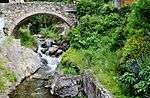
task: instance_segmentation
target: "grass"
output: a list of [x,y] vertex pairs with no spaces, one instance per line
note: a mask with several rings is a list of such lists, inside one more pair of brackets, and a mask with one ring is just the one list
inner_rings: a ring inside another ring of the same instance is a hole
[[5,68],[6,61],[2,59],[0,59],[0,92],[4,92],[7,88],[8,87],[7,83],[9,82],[13,83],[17,81],[17,79],[15,75],[11,70],[6,67]]
[[[110,51],[105,49],[99,49],[95,50],[91,49],[83,50],[83,49],[78,50],[73,48],[71,48],[63,54],[62,59],[62,65],[60,66],[65,66],[69,64],[72,64],[72,66],[78,66],[80,69],[81,74],[85,69],[89,69],[93,71],[96,77],[112,94],[115,98],[131,98],[128,96],[124,95],[123,91],[124,92],[116,78],[117,77],[116,70],[117,65],[118,61],[117,61],[118,59],[116,53]],[[73,72],[74,72],[73,69],[70,71],[71,69],[66,70],[70,72]]]

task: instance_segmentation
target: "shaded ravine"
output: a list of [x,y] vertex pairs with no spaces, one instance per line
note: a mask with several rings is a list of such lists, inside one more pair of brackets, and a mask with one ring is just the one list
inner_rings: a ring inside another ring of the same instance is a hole
[[67,43],[62,41],[57,41],[59,42],[49,39],[38,38],[40,37],[37,38],[37,48],[33,50],[39,55],[39,56],[41,59],[41,66],[35,73],[30,76],[26,78],[17,86],[15,90],[10,93],[9,96],[11,98],[59,98],[58,96],[54,96],[51,94],[50,93],[50,89],[46,88],[45,89],[45,84],[47,84],[47,81],[49,76],[53,76],[55,72],[57,67],[61,60],[61,54],[65,51],[66,51],[68,47],[69,47]]

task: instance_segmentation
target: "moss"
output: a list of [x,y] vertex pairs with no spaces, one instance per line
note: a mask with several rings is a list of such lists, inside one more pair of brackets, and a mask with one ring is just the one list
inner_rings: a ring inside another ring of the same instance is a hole
[[84,68],[85,62],[84,56],[81,51],[73,48],[69,48],[62,56],[62,62],[61,60],[62,65],[67,65],[71,64],[72,66],[76,66],[82,70]]
[[0,59],[0,92],[6,91],[4,90],[7,89],[8,85],[6,84],[9,82],[13,83],[17,81],[16,75],[9,69],[6,67],[5,68],[6,61],[2,59]]

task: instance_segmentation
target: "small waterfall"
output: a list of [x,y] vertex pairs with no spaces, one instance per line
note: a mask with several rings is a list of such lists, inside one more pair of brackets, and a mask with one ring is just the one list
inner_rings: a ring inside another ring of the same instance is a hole
[[53,74],[55,71],[57,67],[61,60],[61,55],[64,51],[68,49],[68,47],[69,47],[67,43],[62,41],[56,41],[49,39],[47,39],[37,38],[38,41],[37,42],[38,45],[36,46],[38,46],[35,52],[37,52],[41,58],[41,62],[42,64],[45,68],[45,72],[48,74]]

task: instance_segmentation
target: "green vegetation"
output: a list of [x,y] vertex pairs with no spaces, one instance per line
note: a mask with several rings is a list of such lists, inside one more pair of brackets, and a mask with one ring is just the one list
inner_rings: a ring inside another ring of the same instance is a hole
[[[119,10],[115,8],[111,1],[85,0],[80,0],[77,5],[79,21],[80,23],[74,28],[69,32],[68,38],[70,41],[71,48],[63,55],[61,66],[62,66],[67,70],[67,66],[79,66],[81,74],[85,69],[92,69],[98,78],[114,96],[116,98],[131,98],[129,97],[145,98],[149,97],[150,85],[149,77],[150,75],[149,70],[150,70],[149,66],[150,44],[149,40],[150,36],[149,34],[150,28],[149,14],[150,8],[150,0],[137,0],[133,5],[124,7]],[[69,68],[69,74],[75,74]]]
[[[70,48],[63,54],[62,59],[60,66],[61,71],[65,74],[71,74],[75,75],[83,73],[85,69],[91,69],[104,86],[112,93],[115,98],[149,98],[150,88],[150,59],[149,61],[150,55],[150,18],[149,13],[150,15],[150,0],[137,0],[131,5],[123,7],[120,9],[114,8],[113,0],[80,0],[76,1],[72,0],[56,0],[62,2],[67,2],[75,3],[77,7],[77,15],[79,20],[79,24],[68,33],[68,37],[66,38],[70,43]],[[45,21],[49,19],[38,17],[35,20],[39,19],[39,22],[35,21],[36,25],[38,22],[38,26],[33,26],[38,28],[40,30],[36,30],[36,33],[41,32],[45,37],[50,38],[60,38],[56,32],[55,28],[52,26],[51,22]],[[25,30],[25,32],[22,37],[22,44],[31,46],[34,42],[33,37],[31,37],[32,33],[27,33],[30,32]],[[26,39],[31,39],[29,44]],[[41,27],[40,25],[43,21],[44,22]]]
[[60,35],[59,35],[55,26],[51,26],[46,28],[41,28],[41,33],[43,36],[43,37],[52,39],[56,40],[60,39]]
[[13,83],[17,81],[17,79],[14,73],[7,68],[5,66],[5,62],[6,64],[5,60],[0,59],[0,92],[3,92],[7,87],[7,83],[9,82]]
[[30,17],[27,21],[25,21],[20,25],[19,29],[15,30],[17,31],[16,34],[14,34],[16,38],[20,38],[21,40],[21,44],[26,47],[31,48],[35,46],[36,46],[37,42],[36,37],[32,36],[35,35],[40,35],[45,38],[49,38],[52,39],[57,40],[63,37],[64,36],[59,35],[59,30],[56,25],[58,25],[64,22],[60,21],[58,21],[60,20],[56,17],[49,15],[40,14],[31,16]]
[[26,47],[30,47],[30,48],[36,45],[36,41],[34,37],[32,35],[30,31],[26,28],[20,28],[19,31],[19,35],[21,42],[22,45]]

